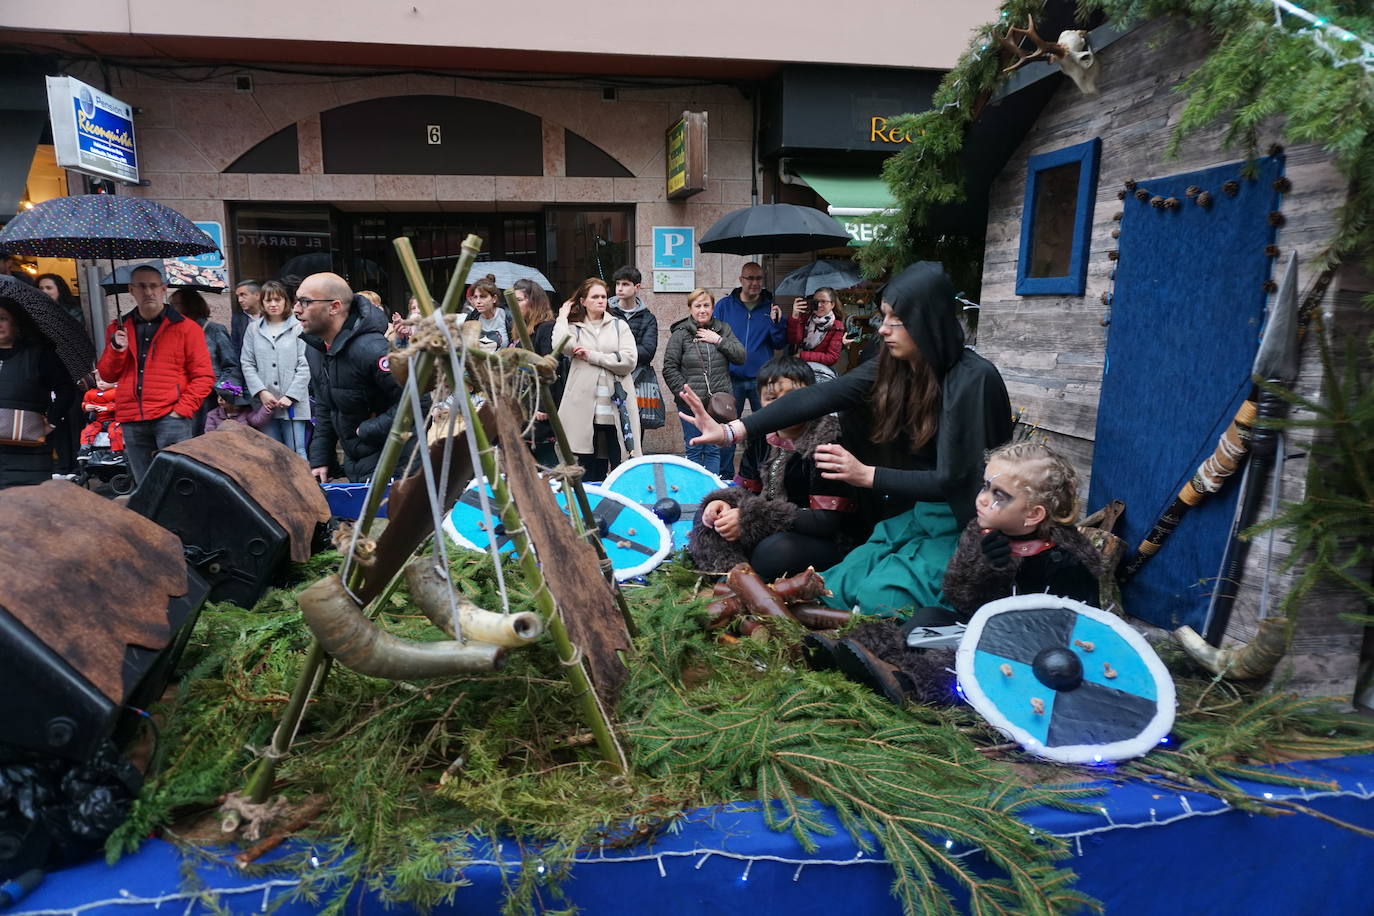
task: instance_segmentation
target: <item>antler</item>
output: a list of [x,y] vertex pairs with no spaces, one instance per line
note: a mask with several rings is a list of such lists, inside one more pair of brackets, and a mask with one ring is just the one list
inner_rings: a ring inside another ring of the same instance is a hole
[[[1047,42],[1036,33],[1032,16],[1028,16],[1028,25],[1024,29],[1013,26],[1008,27],[1008,34],[999,38],[1000,43],[1018,58],[1011,66],[1004,68],[1002,72],[1010,72],[1029,62],[1044,60],[1054,62],[1068,54],[1064,44]],[[1037,51],[1030,53],[1023,51],[1020,45],[1027,36],[1036,44]],[[1015,36],[1014,42],[1011,36]]]

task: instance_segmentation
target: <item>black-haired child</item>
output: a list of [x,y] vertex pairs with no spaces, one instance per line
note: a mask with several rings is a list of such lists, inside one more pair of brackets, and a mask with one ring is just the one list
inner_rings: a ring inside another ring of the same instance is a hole
[[853,679],[870,684],[894,701],[909,698],[931,701],[948,697],[952,680],[942,669],[952,666],[952,651],[910,649],[906,640],[911,629],[966,622],[986,603],[1015,594],[1049,593],[1099,607],[1100,582],[1107,565],[1101,553],[1074,524],[1078,514],[1077,475],[1068,461],[1044,443],[1025,441],[1006,444],[989,453],[982,487],[976,499],[976,516],[965,528],[943,579],[943,595],[955,612],[939,608],[920,608],[903,623],[887,620],[863,624],[836,645],[813,640],[811,646],[819,664],[835,663]]
[[[697,522],[689,536],[688,549],[696,565],[703,570],[723,573],[739,562],[749,562],[765,581],[804,571],[809,566],[824,570],[838,562],[862,533],[856,531],[855,495],[851,485],[823,478],[813,456],[818,445],[839,442],[840,426],[835,416],[827,416],[747,441],[734,487],[717,490],[703,498]],[[792,390],[817,383],[813,369],[797,357],[782,356],[770,360],[760,368],[757,379],[761,402],[765,405]]]

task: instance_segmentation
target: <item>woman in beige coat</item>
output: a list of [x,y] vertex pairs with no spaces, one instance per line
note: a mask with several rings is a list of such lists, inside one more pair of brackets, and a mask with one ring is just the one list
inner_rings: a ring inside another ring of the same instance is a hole
[[[636,365],[636,344],[628,323],[607,313],[608,288],[604,281],[589,277],[560,309],[553,331],[553,340],[570,359],[567,378],[558,410],[570,444],[589,480],[603,480],[608,471],[624,459],[641,455],[639,418],[631,375]],[[623,424],[627,418],[634,442],[627,452]],[[626,400],[624,412],[617,403],[617,385]]]

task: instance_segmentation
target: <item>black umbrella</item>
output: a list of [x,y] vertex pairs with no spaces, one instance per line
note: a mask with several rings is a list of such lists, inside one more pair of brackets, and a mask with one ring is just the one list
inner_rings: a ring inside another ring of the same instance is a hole
[[787,204],[766,204],[740,209],[727,214],[706,231],[699,245],[701,252],[743,255],[758,253],[797,253],[847,245],[851,238],[832,217],[817,209]]
[[[164,277],[169,288],[189,289],[204,292],[224,293],[227,288],[227,282],[206,283],[203,274],[192,274],[185,270],[174,270],[162,258],[146,262],[120,266],[101,280],[100,284],[107,294],[127,293],[131,274],[135,270],[141,267],[150,267],[159,271]],[[195,276],[194,280],[187,281],[187,275]]]
[[60,305],[43,292],[8,275],[0,275],[0,303],[14,307],[23,312],[43,336],[52,343],[60,360],[75,383],[92,371],[95,359],[94,347],[84,328]]
[[101,194],[51,198],[18,215],[0,232],[0,252],[44,257],[135,260],[153,257],[173,257],[203,254],[219,250],[212,239],[179,213],[152,200]]
[[857,265],[847,261],[821,259],[812,262],[788,274],[778,285],[774,292],[775,296],[810,296],[821,288],[847,289],[859,285],[862,281],[862,275]]

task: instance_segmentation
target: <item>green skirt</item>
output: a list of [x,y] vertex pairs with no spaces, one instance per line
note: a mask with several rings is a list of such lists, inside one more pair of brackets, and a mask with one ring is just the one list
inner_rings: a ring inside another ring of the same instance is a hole
[[917,503],[914,508],[879,524],[868,541],[851,552],[838,564],[822,573],[826,586],[834,593],[823,600],[830,606],[843,609],[858,607],[863,614],[893,616],[915,608],[937,606],[948,608],[941,589],[944,573],[958,542],[960,529],[952,512],[946,503]]

